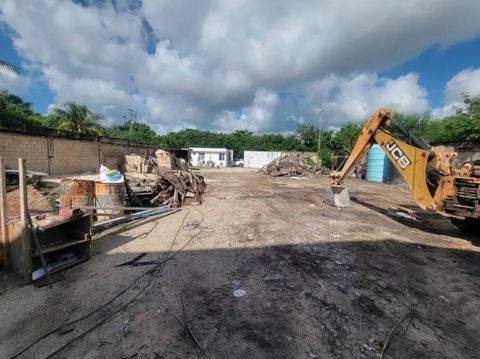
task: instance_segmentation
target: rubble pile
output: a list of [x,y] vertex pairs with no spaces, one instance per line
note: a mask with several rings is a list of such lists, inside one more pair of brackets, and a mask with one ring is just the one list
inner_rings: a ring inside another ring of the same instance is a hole
[[154,196],[149,202],[158,206],[179,207],[185,202],[188,193],[194,194],[194,202],[201,204],[201,195],[205,192],[206,186],[203,176],[198,175],[187,169],[174,171],[163,167],[157,167],[155,172],[158,177],[158,179],[152,190]]
[[158,150],[155,155],[149,154],[144,156],[132,155],[126,160],[126,178],[133,195],[141,205],[150,205],[174,207],[178,207],[184,204],[187,199],[200,204],[202,195],[207,187],[203,177],[192,172],[188,167],[184,161],[163,150]]
[[306,175],[310,173],[315,173],[316,169],[309,165],[306,158],[297,153],[290,153],[283,156],[278,159],[272,161],[267,165],[261,169],[262,172],[271,176],[277,177],[280,176],[302,176]]

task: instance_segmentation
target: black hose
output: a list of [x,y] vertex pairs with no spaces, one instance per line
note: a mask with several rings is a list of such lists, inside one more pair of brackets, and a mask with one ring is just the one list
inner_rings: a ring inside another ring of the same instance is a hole
[[398,122],[393,118],[390,118],[392,125],[393,125],[404,135],[408,138],[410,143],[422,149],[427,151],[431,149],[431,147],[426,143],[422,140],[410,132],[406,126]]

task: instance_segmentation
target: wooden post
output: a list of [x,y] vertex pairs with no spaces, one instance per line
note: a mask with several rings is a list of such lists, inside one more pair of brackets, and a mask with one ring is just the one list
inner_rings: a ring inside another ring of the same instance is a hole
[[23,265],[22,276],[26,284],[27,283],[31,283],[32,279],[31,245],[30,244],[29,219],[28,206],[27,191],[26,174],[25,159],[20,158],[18,159],[19,181],[20,203],[20,224],[22,233],[21,237],[22,245],[22,251],[21,255],[23,259]]
[[3,157],[0,157],[0,220],[1,242],[3,254],[3,261],[4,267],[7,271],[10,267],[9,240],[8,234],[7,223],[8,218],[7,205],[6,182],[5,168],[4,161]]

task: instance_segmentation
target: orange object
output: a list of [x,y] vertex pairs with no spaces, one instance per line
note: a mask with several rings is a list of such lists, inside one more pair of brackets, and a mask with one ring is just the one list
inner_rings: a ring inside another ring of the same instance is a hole
[[[332,187],[325,192],[325,202],[340,207],[349,207],[349,193],[343,185],[344,181],[368,151],[374,143],[378,143],[408,185],[417,204],[422,208],[429,211],[434,211],[451,218],[453,223],[463,230],[470,231],[480,231],[480,163],[466,162],[459,169],[451,165],[457,154],[452,147],[439,146],[431,147],[410,133],[403,125],[396,122],[393,117],[393,111],[386,109],[378,109],[363,127],[355,145],[339,171],[333,171],[329,174],[332,181]],[[410,144],[392,135],[388,130],[393,125],[410,140]]]
[[94,181],[74,179],[66,179],[61,181],[61,185],[63,188],[60,197],[60,208],[67,208],[85,206],[94,206],[95,189],[95,185]]

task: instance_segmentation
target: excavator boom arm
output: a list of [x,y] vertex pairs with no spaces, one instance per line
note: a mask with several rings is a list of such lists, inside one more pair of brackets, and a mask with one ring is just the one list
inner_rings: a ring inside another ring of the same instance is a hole
[[[395,121],[392,111],[385,109],[379,109],[368,121],[364,126],[350,154],[345,160],[338,171],[333,171],[329,174],[333,185],[326,188],[324,194],[324,202],[339,208],[350,207],[350,198],[347,187],[343,186],[343,182],[368,151],[373,144],[377,143],[382,149],[408,185],[418,206],[425,210],[434,211],[450,218],[455,225],[463,231],[477,234],[480,227],[480,166],[474,161],[464,162],[460,168],[452,161],[458,156],[453,147],[443,145],[431,147],[420,139],[415,137],[405,126]],[[407,138],[408,143],[392,135],[388,129],[392,125]],[[397,189],[392,187],[392,191]]]
[[354,168],[362,159],[368,151],[374,142],[374,135],[378,128],[382,126],[389,126],[389,120],[393,115],[393,111],[386,109],[378,109],[371,117],[367,123],[363,127],[355,145],[354,146],[349,155],[341,166],[340,171],[331,171],[330,177],[332,180],[332,184],[337,186],[341,185],[346,177],[351,173]]
[[369,120],[362,129],[357,141],[346,160],[344,162],[339,171],[332,171],[330,175],[332,183],[333,197],[344,190],[343,182],[355,167],[362,159],[374,143],[379,144],[390,160],[402,176],[412,192],[415,200],[421,208],[433,211],[437,209],[438,205],[430,193],[427,183],[427,166],[429,159],[430,147],[419,139],[407,133],[408,131],[401,125],[395,123],[401,132],[408,134],[413,145],[407,143],[393,136],[383,128],[389,128],[393,120],[393,111],[386,109],[379,109]]
[[375,142],[379,144],[391,162],[402,176],[409,187],[417,204],[422,208],[432,211],[436,210],[438,205],[430,193],[427,184],[427,166],[429,158],[429,151],[423,149],[409,144],[378,128],[373,137]]

